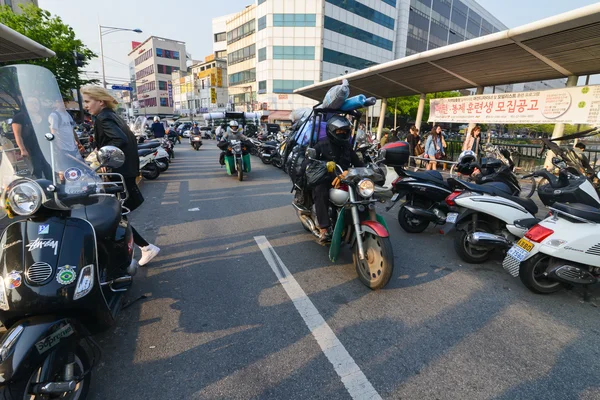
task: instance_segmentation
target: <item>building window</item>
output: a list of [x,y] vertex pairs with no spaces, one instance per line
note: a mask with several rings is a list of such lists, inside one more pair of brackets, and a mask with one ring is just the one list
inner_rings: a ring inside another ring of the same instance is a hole
[[256,75],[255,69],[254,68],[252,69],[243,71],[229,75],[228,74],[229,85],[236,85],[255,81]]
[[273,27],[316,27],[316,14],[273,14]]
[[273,46],[273,59],[282,60],[315,60],[315,50],[314,46]]
[[468,18],[467,31],[473,35],[473,36],[478,37],[480,33],[481,17],[475,12],[471,9],[469,11]]
[[260,5],[266,1],[267,0],[258,0],[258,5]]
[[136,80],[139,80],[145,77],[154,73],[154,65],[152,64],[147,67],[143,68],[143,69],[136,72]]
[[303,87],[311,85],[315,82],[314,81],[302,80],[273,80],[273,93],[293,93],[294,90]]
[[339,7],[347,11],[355,14],[393,30],[395,21],[394,19],[359,2],[355,0],[325,0],[329,3]]
[[161,49],[157,48],[156,53],[157,57],[172,59],[179,60],[179,52],[177,51]]
[[158,73],[167,74],[171,74],[171,73],[179,70],[179,67],[175,66],[159,65],[161,64],[157,65],[157,71]]
[[267,92],[267,81],[265,80],[258,82],[258,94],[263,94]]
[[453,30],[462,36],[464,36],[467,22],[468,7],[459,0],[454,0],[452,8],[451,18],[451,22],[450,26],[452,30]]
[[227,56],[227,51],[225,50],[221,51],[217,51],[215,54],[215,57],[218,58],[226,58]]
[[266,60],[266,47],[265,47],[258,50],[258,61],[260,62]]
[[167,90],[167,82],[165,81],[159,81],[159,90]]
[[259,31],[266,28],[266,16],[264,16],[258,19],[258,31]]
[[325,48],[323,50],[323,61],[359,70],[378,64],[378,63],[360,58],[336,51]]
[[136,66],[152,57],[152,49],[149,49],[140,56],[135,59],[134,63]]
[[141,108],[150,107],[156,107],[157,103],[157,99],[155,98],[147,98],[149,99],[145,99],[139,100],[140,109]]
[[382,0],[383,2],[388,4],[394,7],[396,7],[396,0]]
[[227,33],[226,32],[222,32],[220,33],[214,34],[214,42],[221,42],[226,41],[227,37]]
[[345,23],[326,16],[325,15],[324,24],[325,28],[332,31],[364,42],[387,50],[392,51],[393,47],[393,43],[392,41]]
[[245,37],[250,35],[255,32],[255,27],[256,23],[255,19],[248,22],[228,32],[227,33],[227,44],[233,43]]
[[164,107],[168,107],[169,105],[169,100],[170,99],[166,98],[161,97],[160,100],[160,106]]
[[[256,54],[255,49],[255,45],[253,44],[251,45],[228,54],[228,64],[233,65],[249,59],[254,58]],[[214,68],[214,63],[213,66]]]

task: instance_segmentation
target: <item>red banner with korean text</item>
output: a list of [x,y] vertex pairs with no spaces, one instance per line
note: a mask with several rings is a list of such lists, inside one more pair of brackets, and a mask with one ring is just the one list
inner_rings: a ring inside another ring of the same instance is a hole
[[566,88],[541,91],[491,94],[437,99],[430,99],[430,109],[429,122],[468,123],[536,124],[559,123],[599,125],[600,121],[600,85],[590,85],[590,86]]

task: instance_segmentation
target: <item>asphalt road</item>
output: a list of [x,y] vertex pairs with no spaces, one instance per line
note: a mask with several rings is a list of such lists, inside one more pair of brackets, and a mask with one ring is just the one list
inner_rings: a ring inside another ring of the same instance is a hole
[[[97,339],[105,351],[93,381],[92,394],[95,399],[345,399],[355,398],[424,399],[600,399],[600,294],[595,290],[587,303],[578,291],[565,291],[549,296],[536,296],[502,270],[500,256],[483,265],[465,265],[455,255],[451,237],[441,237],[433,227],[418,235],[405,234],[397,224],[395,212],[383,213],[391,230],[395,261],[394,275],[386,288],[374,293],[359,282],[347,248],[338,264],[330,263],[326,247],[319,246],[300,224],[291,205],[290,181],[283,172],[252,158],[253,170],[242,183],[218,166],[218,150],[213,141],[207,141],[198,153],[185,143],[176,147],[176,158],[167,172],[154,181],[145,181],[142,189],[147,202],[131,216],[133,222],[146,238],[161,247],[161,254],[137,276],[128,300],[144,296],[122,312],[116,327]],[[273,269],[254,238],[264,236],[280,260]],[[286,269],[291,273],[280,281],[277,274]]]

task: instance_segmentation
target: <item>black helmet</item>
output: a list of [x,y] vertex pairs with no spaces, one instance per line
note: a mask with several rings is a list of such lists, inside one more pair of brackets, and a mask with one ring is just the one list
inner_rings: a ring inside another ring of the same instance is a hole
[[332,117],[327,121],[326,131],[327,135],[332,142],[337,144],[341,144],[348,143],[351,136],[352,126],[350,122],[344,117],[337,115]]
[[472,165],[476,160],[476,153],[470,150],[462,152],[458,158],[457,163],[455,167],[455,171],[461,174],[466,175],[471,175],[474,171],[474,166]]

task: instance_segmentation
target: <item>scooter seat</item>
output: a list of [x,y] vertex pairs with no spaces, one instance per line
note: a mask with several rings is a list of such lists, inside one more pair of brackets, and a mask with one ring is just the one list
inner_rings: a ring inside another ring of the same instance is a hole
[[161,146],[161,143],[159,142],[146,142],[148,143],[138,144],[138,150],[145,149],[153,149],[157,148]]
[[156,151],[155,147],[150,149],[138,149],[138,156],[145,156],[152,153]]
[[597,223],[600,223],[600,210],[597,208],[588,205],[576,203],[570,204],[559,203],[555,203],[552,207],[558,210],[589,221]]
[[119,200],[114,197],[103,197],[95,204],[86,207],[76,208],[72,210],[71,216],[88,220],[94,228],[96,233],[96,237],[100,239],[112,237],[122,217],[122,208]]
[[510,200],[511,200],[525,208],[527,211],[533,215],[536,215],[538,211],[538,207],[534,201],[528,198],[522,198],[514,196],[503,196],[501,197],[505,197]]
[[440,172],[434,170],[430,170],[422,172],[420,171],[414,172],[407,170],[405,170],[406,175],[413,178],[439,183],[445,185],[444,179]]
[[267,141],[262,145],[267,146],[272,146],[276,147],[280,144],[276,141]]

